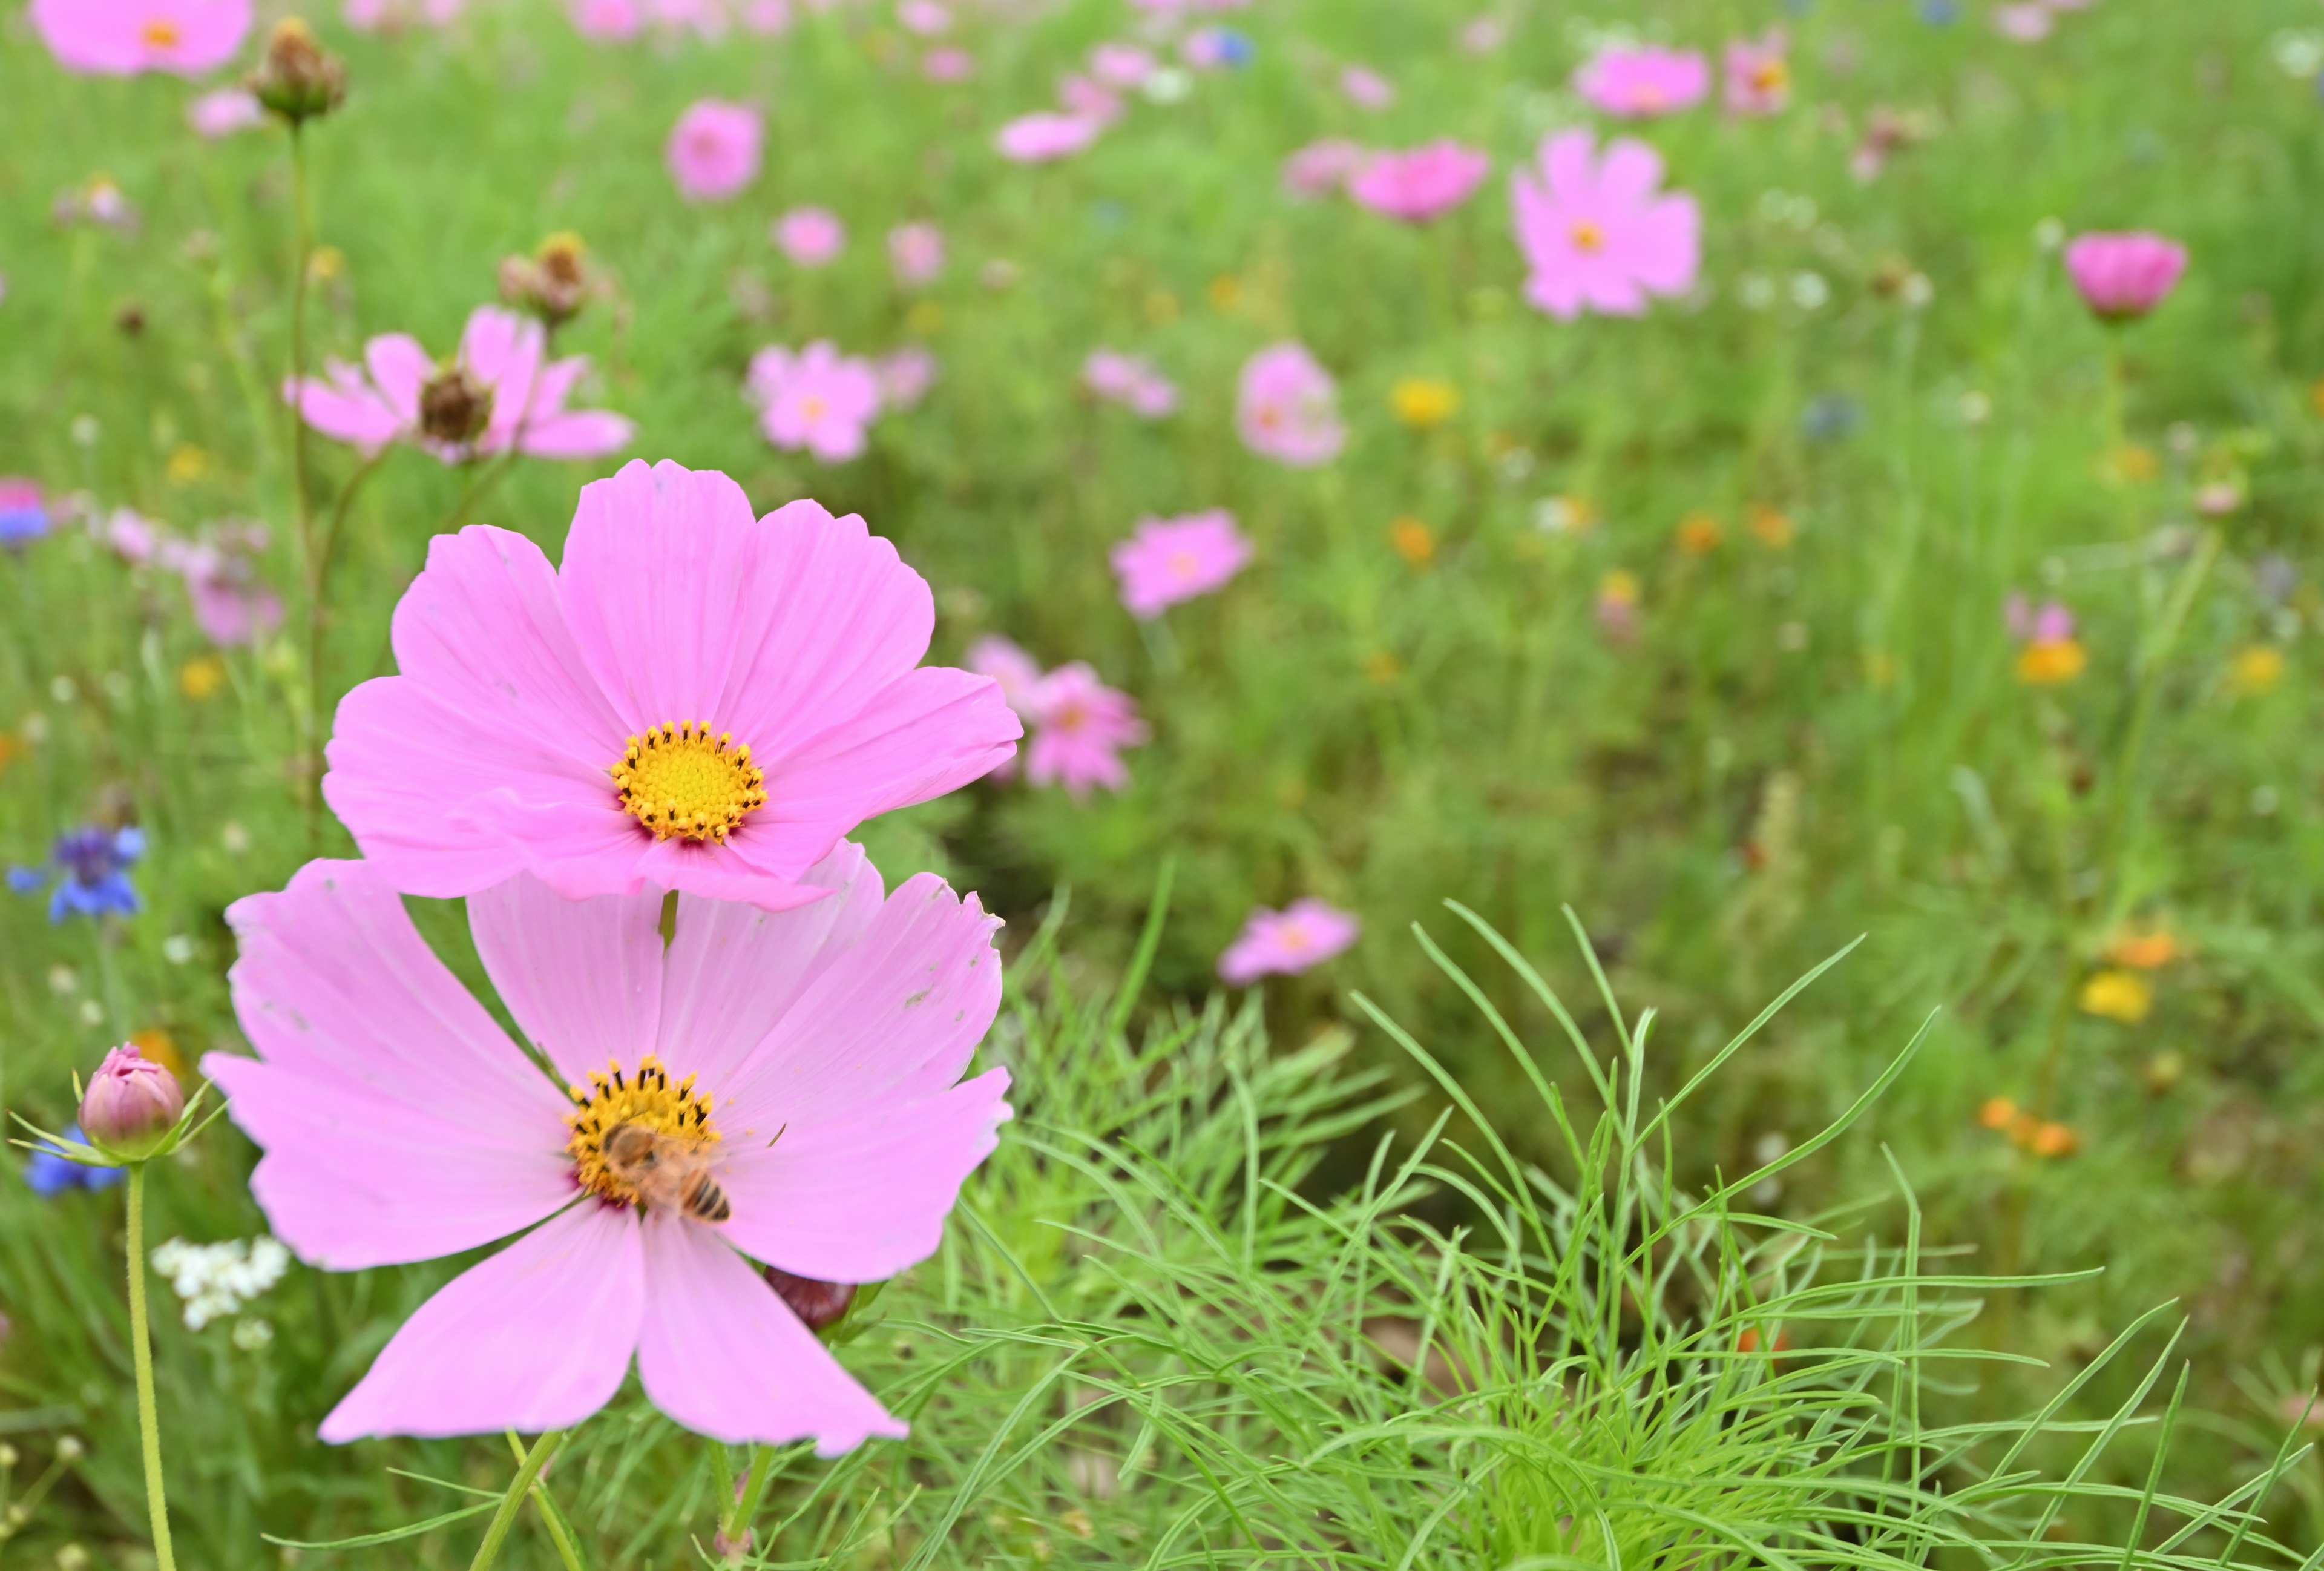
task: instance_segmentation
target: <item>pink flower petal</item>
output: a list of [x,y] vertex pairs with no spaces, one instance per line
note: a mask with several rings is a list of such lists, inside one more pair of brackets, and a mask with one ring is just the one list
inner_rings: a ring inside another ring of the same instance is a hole
[[418,420],[421,390],[435,373],[434,362],[419,341],[409,335],[398,333],[377,336],[367,343],[364,356],[374,384],[406,426]]
[[560,413],[545,420],[537,418],[526,425],[519,448],[527,455],[551,459],[588,459],[606,456],[629,446],[635,437],[635,422],[623,416],[602,410]]
[[607,895],[569,901],[530,875],[521,875],[467,897],[467,910],[477,952],[502,1001],[532,1043],[549,1057],[570,1086],[586,1086],[587,1073],[613,1062],[632,1069],[656,1042],[663,989],[662,891],[651,888],[637,895]]

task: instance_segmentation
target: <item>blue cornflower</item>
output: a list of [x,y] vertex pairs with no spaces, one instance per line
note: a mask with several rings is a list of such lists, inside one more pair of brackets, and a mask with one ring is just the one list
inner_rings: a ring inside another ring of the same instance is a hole
[[1955,0],[1922,0],[1919,9],[1920,20],[1931,25],[1950,25],[1958,20],[1960,11]]
[[48,867],[13,867],[7,873],[8,885],[18,893],[33,893],[55,877],[48,911],[52,924],[77,913],[95,918],[108,913],[134,915],[143,908],[141,899],[127,875],[127,868],[143,854],[144,834],[134,826],[113,831],[92,826],[70,831],[55,841]]
[[47,533],[51,527],[51,520],[39,487],[28,481],[0,476],[0,548],[16,552]]
[[1845,393],[1827,393],[1814,398],[1801,414],[1802,435],[1811,442],[1837,442],[1854,435],[1864,422],[1865,410],[1859,402]]
[[[43,1150],[35,1150],[23,1167],[23,1179],[35,1194],[49,1198],[76,1187],[99,1190],[119,1182],[123,1175],[119,1168],[88,1166]],[[69,1144],[86,1144],[85,1137],[77,1123],[64,1131],[64,1141]]]

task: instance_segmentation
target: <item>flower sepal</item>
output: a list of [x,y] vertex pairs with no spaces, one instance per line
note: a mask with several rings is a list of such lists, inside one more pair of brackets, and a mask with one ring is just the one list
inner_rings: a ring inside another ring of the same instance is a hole
[[[10,1114],[32,1140],[11,1139],[10,1143],[28,1151],[88,1167],[104,1169],[122,1168],[171,1155],[197,1137],[226,1110],[224,1103],[205,1111],[204,1104],[210,1087],[205,1082],[187,1102],[178,1119],[160,1131],[137,1137],[105,1141],[92,1135],[78,1141],[42,1128],[16,1114]],[[82,1091],[77,1071],[74,1076],[76,1093]]]

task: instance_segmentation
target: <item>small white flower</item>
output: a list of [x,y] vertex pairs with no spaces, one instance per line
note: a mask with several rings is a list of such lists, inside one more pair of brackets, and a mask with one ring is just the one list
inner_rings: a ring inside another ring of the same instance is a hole
[[1776,290],[1774,281],[1762,274],[1748,273],[1739,280],[1737,286],[1737,299],[1747,310],[1766,310],[1775,302]]
[[1829,285],[1821,274],[1810,271],[1803,271],[1794,275],[1790,282],[1790,294],[1794,304],[1803,310],[1817,310],[1829,301],[1831,292]]
[[182,966],[189,963],[194,956],[196,950],[194,940],[189,936],[182,934],[173,934],[165,938],[162,945],[162,956],[171,965]]

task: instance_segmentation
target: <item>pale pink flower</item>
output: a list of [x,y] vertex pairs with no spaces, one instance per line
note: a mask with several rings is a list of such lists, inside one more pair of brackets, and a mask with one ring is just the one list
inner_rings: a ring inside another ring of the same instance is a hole
[[779,910],[820,898],[798,881],[864,819],[957,790],[1009,757],[1021,728],[991,681],[956,670],[920,667],[935,622],[929,587],[856,516],[838,519],[807,500],[755,520],[748,496],[725,475],[636,462],[583,489],[559,568],[524,535],[479,525],[433,540],[425,570],[407,588],[391,625],[401,674],[362,683],[339,705],[322,792],[370,864],[403,892],[444,898],[475,894],[528,870],[570,899],[660,887]]
[[1591,132],[1573,128],[1546,136],[1537,152],[1538,170],[1520,168],[1511,180],[1517,236],[1531,267],[1526,291],[1530,304],[1567,320],[1587,310],[1617,315],[1642,315],[1649,296],[1680,294],[1692,286],[1699,266],[1699,212],[1693,198],[1661,192],[1662,159],[1651,147],[1632,139],[1615,139],[1598,158]]
[[996,680],[1005,701],[1020,717],[1029,720],[1037,717],[1036,703],[1044,673],[1038,663],[1026,651],[1007,638],[987,634],[972,643],[965,654],[966,670]]
[[1468,199],[1491,168],[1489,155],[1446,138],[1416,149],[1373,154],[1348,183],[1348,193],[1357,203],[1379,213],[1409,222],[1423,222],[1434,218]]
[[1044,112],[1035,115],[1020,115],[1001,127],[991,142],[1001,152],[1001,156],[1020,163],[1047,163],[1085,151],[1105,127],[1084,115],[1059,115]]
[[705,41],[715,41],[724,37],[731,23],[726,0],[643,0],[649,23],[667,35],[688,31]]
[[2077,624],[2070,609],[2055,599],[2043,601],[2037,609],[2022,591],[2012,591],[2005,602],[2005,620],[2013,637],[2022,643],[2061,643],[2072,640],[2076,636]]
[[966,50],[954,46],[945,46],[929,51],[922,57],[921,74],[928,80],[946,83],[964,80],[974,72],[974,58]]
[[1291,153],[1282,167],[1282,183],[1288,193],[1302,198],[1323,196],[1343,189],[1365,168],[1370,155],[1358,143],[1344,138],[1325,138],[1308,144]]
[[85,1090],[77,1122],[86,1140],[101,1150],[115,1149],[128,1157],[149,1152],[176,1126],[184,1110],[183,1088],[168,1067],[146,1058],[136,1044],[125,1043],[109,1049]]
[[2107,320],[2126,320],[2147,315],[2169,295],[2183,273],[2189,257],[2183,246],[2156,235],[2142,232],[2093,233],[2079,236],[2065,248],[2064,262],[2072,282],[2091,310]]
[[743,29],[756,35],[771,36],[787,32],[792,25],[793,16],[788,0],[744,0],[736,12]]
[[465,8],[466,0],[346,0],[342,15],[352,28],[364,32],[392,32],[418,26],[442,28],[455,21]]
[[1359,106],[1374,111],[1386,109],[1396,101],[1397,91],[1393,84],[1379,73],[1365,66],[1351,64],[1339,73],[1338,85],[1343,95]]
[[242,88],[218,89],[202,94],[191,101],[187,109],[188,123],[197,134],[207,139],[217,140],[242,130],[256,127],[263,123],[265,113],[254,95]]
[[1113,123],[1122,113],[1121,102],[1114,92],[1089,77],[1072,73],[1059,81],[1058,95],[1060,106],[1068,115],[1088,120],[1102,128]]
[[923,401],[936,377],[937,364],[934,354],[922,345],[906,345],[878,358],[872,365],[881,409],[900,411],[914,408]]
[[1092,352],[1084,364],[1083,381],[1095,396],[1121,405],[1147,419],[1158,419],[1175,411],[1178,402],[1178,390],[1147,359],[1102,347]]
[[156,561],[167,532],[162,525],[124,506],[106,514],[90,516],[88,526],[91,535],[132,567],[144,567]]
[[213,642],[227,647],[256,646],[282,624],[283,609],[279,595],[258,576],[255,559],[265,552],[270,532],[261,524],[226,524],[208,529],[198,543],[166,539],[156,547],[155,556],[160,564],[181,575],[197,624]]
[[[397,441],[414,443],[446,463],[458,463],[511,449],[538,457],[572,459],[600,457],[629,445],[636,429],[629,419],[605,411],[568,411],[567,402],[587,367],[586,356],[575,356],[542,364],[546,336],[540,321],[489,305],[472,311],[452,365],[438,366],[416,339],[406,334],[382,335],[366,343],[363,366],[327,360],[325,377],[286,381],[281,393],[311,428],[371,453]],[[471,396],[479,393],[490,407],[480,430],[466,439],[449,439],[429,430],[429,390],[454,377],[463,378]]]
[[1992,25],[2004,37],[2016,42],[2032,42],[2046,38],[2052,31],[2054,21],[2051,8],[2043,0],[2024,0],[2021,3],[2001,5],[1992,13]]
[[570,0],[569,14],[576,30],[584,36],[598,42],[617,42],[635,37],[642,29],[644,18],[637,0]]
[[895,226],[888,236],[887,244],[891,267],[898,282],[906,287],[922,286],[933,281],[943,270],[945,260],[945,244],[942,230],[933,222],[917,221]]
[[738,194],[756,179],[761,167],[762,124],[759,111],[745,104],[706,99],[693,104],[683,113],[673,130],[666,148],[667,162],[683,196],[695,201],[723,200]]
[[1611,48],[1601,51],[1582,68],[1574,86],[1583,99],[1603,112],[1622,118],[1653,117],[1689,108],[1708,96],[1711,69],[1705,58],[1698,53],[1641,46]]
[[1360,924],[1355,916],[1315,899],[1303,899],[1278,911],[1261,907],[1253,910],[1238,938],[1221,956],[1217,967],[1222,980],[1233,986],[1246,986],[1268,975],[1296,975],[1344,951],[1360,937]]
[[[422,1304],[319,1426],[324,1441],[568,1428],[613,1400],[634,1361],[646,1398],[680,1424],[729,1444],[812,1441],[826,1456],[905,1430],[798,1318],[761,1268],[843,1284],[884,1280],[935,1252],[963,1181],[996,1146],[1010,1077],[1003,1068],[962,1080],[1002,996],[995,919],[926,873],[889,893],[857,846],[843,846],[805,873],[819,901],[780,915],[680,892],[666,944],[663,889],[573,900],[523,874],[471,895],[466,910],[476,951],[507,1012],[569,1092],[544,1075],[428,946],[387,880],[371,862],[311,861],[281,892],[242,899],[227,913],[241,945],[231,991],[255,1057],[211,1052],[201,1064],[263,1155],[250,1185],[276,1234],[316,1267],[350,1271],[457,1255],[521,1234]],[[604,1131],[625,1123],[675,1139],[702,1160],[718,1203],[634,1188],[604,1161]]]
[[1256,453],[1295,467],[1313,467],[1331,461],[1344,445],[1345,431],[1338,411],[1336,383],[1303,346],[1288,340],[1262,349],[1247,361],[1240,376],[1237,421],[1243,442]]
[[835,260],[844,247],[845,231],[841,220],[827,209],[815,206],[791,209],[779,217],[772,225],[770,238],[792,263],[802,267],[821,267]]
[[763,348],[752,357],[746,378],[746,396],[761,409],[761,427],[770,444],[785,451],[807,450],[823,462],[842,462],[859,457],[866,448],[868,426],[881,407],[878,374],[869,361],[844,355],[828,340],[817,340],[798,352],[779,346]]
[[1118,91],[1139,88],[1151,75],[1157,65],[1150,51],[1135,45],[1109,42],[1094,45],[1088,57],[1090,73],[1099,82]]
[[1502,19],[1489,13],[1473,18],[1462,25],[1458,33],[1458,42],[1463,51],[1473,56],[1483,56],[1496,52],[1508,42],[1509,28]]
[[950,10],[937,0],[903,0],[897,7],[898,23],[908,32],[923,36],[941,35],[950,29],[953,20]]
[[193,78],[216,69],[235,56],[250,26],[253,14],[251,0],[32,0],[26,14],[58,63],[78,73],[124,76],[155,71]]
[[1122,605],[1137,618],[1149,621],[1175,604],[1213,592],[1232,579],[1250,560],[1253,550],[1228,510],[1213,509],[1172,519],[1147,518],[1140,521],[1132,538],[1115,546],[1110,559],[1119,579]]
[[1148,735],[1133,698],[1103,684],[1085,661],[1064,665],[1042,677],[1032,696],[1034,731],[1024,760],[1028,781],[1036,786],[1060,783],[1077,800],[1096,785],[1117,792],[1128,785],[1129,772],[1118,755],[1120,749],[1145,744]]
[[1724,56],[1724,105],[1729,113],[1742,116],[1770,116],[1782,112],[1791,101],[1792,79],[1787,58],[1788,40],[1784,29],[1773,28],[1757,40],[1739,39],[1728,43]]

